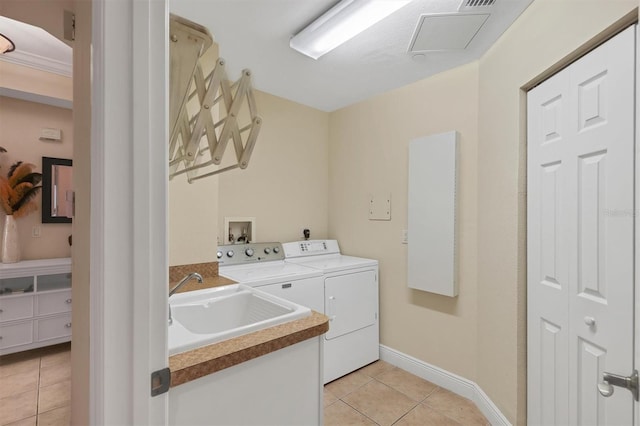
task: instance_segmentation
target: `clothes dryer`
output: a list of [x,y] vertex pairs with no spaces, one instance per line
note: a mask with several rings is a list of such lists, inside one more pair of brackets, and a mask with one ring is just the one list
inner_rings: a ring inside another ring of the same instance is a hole
[[330,328],[324,337],[324,382],[327,383],[379,359],[379,303],[378,260],[342,255],[337,240],[308,240],[283,244],[286,262],[322,271],[324,287],[324,313],[330,318]]

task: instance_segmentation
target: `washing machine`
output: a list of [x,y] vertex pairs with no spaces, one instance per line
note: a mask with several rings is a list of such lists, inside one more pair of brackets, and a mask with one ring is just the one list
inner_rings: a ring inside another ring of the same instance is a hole
[[379,359],[379,303],[378,260],[342,255],[337,240],[307,240],[283,244],[286,263],[302,266],[322,272],[324,313],[330,318],[330,330],[324,336],[324,383],[327,383]]
[[236,282],[258,288],[263,291],[307,307],[324,314],[324,283],[321,271],[301,265],[285,262],[282,243],[276,242],[223,245],[218,246],[217,256],[219,264],[219,274]]

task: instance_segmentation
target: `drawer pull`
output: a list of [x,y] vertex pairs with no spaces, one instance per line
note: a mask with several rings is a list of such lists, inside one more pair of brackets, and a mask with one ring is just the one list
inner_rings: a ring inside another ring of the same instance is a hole
[[72,324],[70,323],[66,323],[68,324],[65,324],[66,329],[67,328],[71,328]]
[[0,309],[0,314],[4,312],[3,309]]
[[292,284],[290,283],[286,283],[288,284],[282,284],[282,288],[284,289],[293,287],[292,286]]
[[72,299],[70,297],[68,300],[67,298],[65,302],[68,304],[71,304],[72,303]]

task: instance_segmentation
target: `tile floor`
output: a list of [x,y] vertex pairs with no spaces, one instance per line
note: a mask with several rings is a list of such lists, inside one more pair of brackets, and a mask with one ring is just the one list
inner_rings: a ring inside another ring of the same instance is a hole
[[70,343],[66,343],[43,348],[7,355],[0,357],[0,425],[23,426],[68,426],[70,421],[70,380],[71,374],[70,351]]
[[487,420],[470,400],[461,397],[383,361],[378,361],[324,386],[324,425],[368,425],[427,426],[490,425]]
[[[378,361],[326,385],[324,389],[324,425],[369,425],[426,426],[489,425],[487,421],[472,402],[383,361]],[[0,426],[68,426],[70,421],[70,343],[48,347],[0,357]]]

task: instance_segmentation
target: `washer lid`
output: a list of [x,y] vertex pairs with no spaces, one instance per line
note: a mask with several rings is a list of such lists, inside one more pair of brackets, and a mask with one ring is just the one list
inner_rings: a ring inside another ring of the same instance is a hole
[[232,266],[222,266],[218,269],[220,275],[238,282],[248,284],[252,286],[283,282],[321,276],[321,271],[296,264],[278,261],[268,262],[260,264],[256,264]]
[[286,262],[293,263],[316,269],[321,270],[325,273],[367,267],[374,267],[378,265],[378,260],[336,254],[327,255],[313,256],[299,258],[287,259]]

